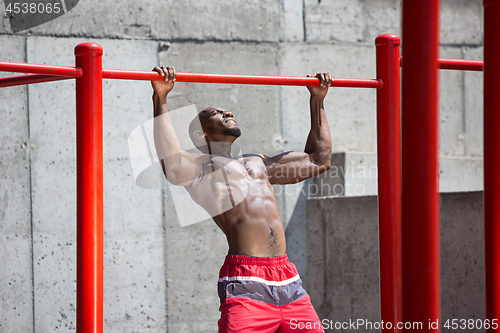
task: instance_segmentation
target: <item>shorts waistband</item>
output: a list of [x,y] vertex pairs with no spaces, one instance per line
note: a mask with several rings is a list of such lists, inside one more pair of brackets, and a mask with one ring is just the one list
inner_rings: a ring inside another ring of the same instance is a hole
[[264,266],[275,266],[287,264],[289,262],[287,253],[286,255],[275,257],[257,257],[242,255],[227,255],[225,259],[224,265],[239,264],[257,265]]

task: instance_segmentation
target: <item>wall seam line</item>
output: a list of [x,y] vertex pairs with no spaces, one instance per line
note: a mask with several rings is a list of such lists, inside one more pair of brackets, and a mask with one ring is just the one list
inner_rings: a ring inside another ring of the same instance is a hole
[[[31,270],[32,304],[32,319],[33,333],[37,332],[36,331],[35,299],[35,276],[34,253],[34,231],[33,208],[33,182],[31,151],[31,143],[30,120],[29,88],[29,85],[25,85],[26,101],[27,132],[27,136],[28,142],[26,143],[27,157],[29,180],[29,196],[30,200],[29,204],[30,210],[30,229],[31,235],[30,250]],[[24,57],[24,61],[27,62],[28,53],[27,50],[27,38],[25,35],[23,38]]]

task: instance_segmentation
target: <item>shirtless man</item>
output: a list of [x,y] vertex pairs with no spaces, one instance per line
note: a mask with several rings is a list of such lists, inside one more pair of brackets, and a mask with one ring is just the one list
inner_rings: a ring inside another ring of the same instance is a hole
[[152,81],[155,123],[154,128],[155,145],[165,176],[172,184],[184,186],[194,200],[208,212],[227,238],[229,249],[225,262],[220,271],[218,290],[221,301],[219,327],[219,332],[323,332],[319,319],[304,289],[294,264],[288,261],[284,230],[281,222],[272,184],[293,184],[318,175],[329,169],[332,149],[331,136],[324,109],[323,102],[333,78],[329,73],[315,74],[320,81],[320,86],[308,88],[310,92],[311,129],[306,144],[304,152],[294,151],[282,153],[272,157],[260,154],[247,154],[234,157],[231,150],[232,143],[242,134],[232,113],[217,107],[209,107],[201,111],[190,127],[191,140],[202,153],[189,153],[181,149],[172,124],[168,116],[167,95],[173,89],[176,73],[174,68],[161,66],[153,68],[164,77],[164,81]]

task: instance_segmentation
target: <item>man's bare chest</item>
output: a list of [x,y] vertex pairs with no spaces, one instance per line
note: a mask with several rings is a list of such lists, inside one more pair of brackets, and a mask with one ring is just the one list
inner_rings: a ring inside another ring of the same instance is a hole
[[257,157],[242,157],[233,159],[219,156],[208,158],[202,161],[202,176],[200,180],[221,181],[237,181],[241,180],[252,181],[264,180],[267,181],[267,172],[264,164],[261,158]]
[[261,158],[237,158],[233,159],[217,156],[198,161],[201,165],[201,175],[188,186],[187,189],[194,200],[213,216],[218,215],[235,207],[245,200],[248,204],[258,198],[268,197],[274,194],[267,177],[265,166]]

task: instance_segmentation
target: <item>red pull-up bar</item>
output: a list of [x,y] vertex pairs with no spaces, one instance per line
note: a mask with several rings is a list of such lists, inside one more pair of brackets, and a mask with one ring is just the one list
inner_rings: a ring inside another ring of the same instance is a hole
[[[102,79],[157,80],[163,80],[162,76],[152,71],[110,70],[102,68],[102,47],[94,43],[82,43],[75,48],[76,67],[69,67],[20,63],[0,62],[0,71],[27,73],[39,73],[35,75],[29,75],[0,79],[0,87],[49,81],[76,77],[77,147],[77,332],[102,332],[103,320],[103,207],[102,198],[103,194],[102,121]],[[387,170],[379,173],[379,184],[383,184],[379,204],[382,208],[380,217],[381,231],[386,242],[382,247],[383,254],[380,260],[388,263],[381,266],[382,271],[381,278],[383,286],[381,296],[384,311],[383,318],[393,321],[399,319],[398,300],[394,296],[399,293],[399,287],[394,282],[398,279],[397,256],[398,249],[394,238],[399,236],[390,230],[397,229],[400,222],[399,201],[400,192],[399,133],[399,37],[392,35],[384,35],[377,42],[378,61],[389,60],[376,68],[380,79],[357,79],[335,78],[331,87],[378,88],[379,110],[378,120],[380,136],[379,149],[387,153],[379,156],[380,170]],[[300,77],[218,74],[186,73],[178,72],[176,82],[271,85],[319,86],[319,79],[314,77]],[[382,78],[387,81],[384,87]]]
[[67,76],[60,76],[40,74],[31,74],[29,75],[20,76],[1,78],[0,81],[0,88],[7,87],[22,85],[37,83],[49,82],[54,81],[64,80],[72,78]]
[[438,58],[438,64],[440,69],[449,70],[455,70],[476,71],[483,71],[483,61],[477,60],[452,59]]
[[[500,189],[500,133],[499,129],[500,125],[500,60],[500,38],[499,34],[500,28],[500,0],[483,0],[484,12],[484,132],[484,230],[485,242],[484,246],[485,252],[485,293],[486,297],[485,318],[491,321],[500,319]],[[495,330],[491,328],[486,332],[491,332]]]
[[[312,77],[281,76],[246,75],[234,74],[222,74],[190,73],[178,72],[176,82],[236,84],[267,85],[308,86],[315,86],[319,85],[319,79]],[[12,86],[61,80],[77,77],[81,77],[83,72],[81,68],[74,67],[33,64],[10,62],[0,62],[0,71],[10,72],[31,73],[42,73],[37,75],[30,75],[0,78],[0,88]],[[163,79],[160,75],[152,71],[123,70],[109,69],[102,69],[102,79],[145,80],[149,81]],[[456,70],[483,71],[483,61],[458,59],[449,59],[439,58],[438,63],[440,69]],[[383,84],[382,80],[378,79],[335,78],[331,85],[333,87],[362,88],[381,88]]]
[[377,89],[377,153],[378,187],[379,239],[380,298],[381,314],[381,321],[392,324],[390,328],[386,325],[381,331],[398,333],[402,331],[396,327],[397,323],[402,321],[401,240],[401,176],[400,97],[400,38],[393,34],[384,34],[377,37],[375,41],[376,49],[376,63],[377,77],[385,82],[382,89]]
[[[102,79],[157,80],[163,80],[162,76],[152,71],[110,70],[102,68],[102,47],[94,43],[82,43],[75,48],[76,67],[69,67],[6,62],[0,62],[0,71],[4,71],[36,74],[0,79],[0,87],[49,81],[76,77],[77,147],[77,332],[102,332],[103,320],[103,284],[102,280],[103,264],[103,207],[102,200],[103,190],[102,171],[103,167],[102,148]],[[377,71],[378,79],[357,79],[335,78],[331,87],[377,88],[378,112],[378,148],[381,152],[378,159],[379,167],[379,193],[381,245],[381,289],[382,317],[385,321],[397,322],[401,319],[399,236],[401,214],[399,201],[401,190],[400,176],[399,95],[399,36],[387,34],[377,38]],[[219,83],[232,84],[315,86],[319,85],[319,79],[312,77],[297,77],[217,74],[185,73],[179,72],[177,76],[176,82]]]
[[77,77],[81,77],[83,73],[81,68],[76,67],[62,66],[49,65],[37,64],[24,63],[12,62],[3,62],[3,60],[0,64],[0,71],[8,72],[23,73],[31,73],[53,75],[62,76]]
[[[278,76],[247,75],[233,74],[218,74],[188,73],[178,72],[176,80],[178,82],[213,83],[228,84],[270,85],[308,86],[319,86],[319,79],[312,77]],[[157,72],[150,71],[113,70],[103,69],[103,78],[108,79],[145,80],[164,80]],[[375,79],[357,79],[335,78],[331,85],[333,87],[370,88],[378,88],[382,87],[382,81]]]
[[[264,85],[310,86],[319,86],[319,79],[314,77],[280,76],[225,74],[190,73],[178,72],[176,82],[235,84]],[[81,77],[83,74],[82,68],[77,67],[55,66],[51,65],[33,64],[10,62],[0,62],[0,71],[24,73],[31,73],[46,74],[36,76],[30,75],[5,78],[0,79],[0,87],[51,81],[74,77]],[[157,72],[150,71],[124,70],[102,69],[102,79],[148,80],[164,80]],[[373,79],[341,78],[335,78],[331,85],[333,87],[368,88],[381,88],[383,84],[381,80]]]
[[76,80],[76,109],[77,173],[77,318],[76,327],[78,333],[103,333],[103,181],[103,131],[102,102],[102,47],[95,43],[81,43],[74,49],[76,66],[81,68],[85,74]]
[[[82,43],[75,48],[76,67],[72,67],[6,62],[0,62],[0,71],[39,74],[0,78],[0,87],[76,78],[77,130],[77,235],[78,242],[77,279],[77,332],[102,332],[103,319],[102,314],[103,287],[102,282],[103,263],[102,206],[102,79],[155,80],[164,80],[158,73],[150,71],[112,70],[102,68],[102,48],[96,43]],[[379,209],[381,301],[382,321],[395,323],[401,321],[401,182],[399,98],[399,36],[387,34],[377,37],[377,79],[355,79],[335,78],[331,87],[382,88],[377,90],[377,117]],[[177,82],[270,85],[319,86],[319,79],[312,77],[299,77],[187,73],[179,72],[177,76]],[[483,61],[455,59],[437,59],[438,67],[442,69],[483,70]],[[498,288],[493,298],[498,303]],[[497,310],[489,302],[487,308]],[[487,239],[487,250],[491,246]],[[495,166],[489,170],[498,170]],[[495,274],[487,273],[488,277]]]
[[440,0],[404,0],[402,8],[403,21],[402,30],[403,34],[402,101],[402,255],[403,322],[423,322],[423,332],[440,332],[440,328],[433,330],[428,326],[430,322],[440,321],[440,270],[438,157],[439,89],[438,59],[439,53],[439,24]]

